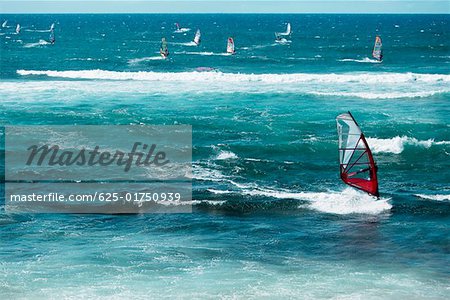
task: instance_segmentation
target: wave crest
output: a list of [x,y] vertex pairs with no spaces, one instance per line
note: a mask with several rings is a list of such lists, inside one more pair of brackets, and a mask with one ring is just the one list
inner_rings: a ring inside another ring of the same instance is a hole
[[450,201],[450,194],[438,194],[432,195],[420,194],[416,194],[414,195],[420,198],[428,200],[441,201]]
[[423,98],[446,92],[445,90],[435,90],[433,91],[406,92],[390,92],[386,93],[360,92],[311,92],[310,94],[321,96],[330,96],[349,97],[353,97],[367,99],[387,99],[410,98]]
[[380,61],[368,58],[369,57],[366,57],[362,59],[340,59],[337,61],[346,62],[350,62],[367,63],[381,63]]
[[428,149],[434,145],[446,145],[450,144],[450,141],[440,141],[436,142],[434,139],[422,140],[418,140],[418,139],[405,136],[397,136],[389,139],[371,138],[367,138],[367,141],[373,153],[388,153],[399,154],[403,152],[406,145],[410,145],[423,147]]
[[228,73],[218,72],[205,74],[197,72],[154,72],[150,71],[128,72],[121,72],[96,69],[96,70],[61,71],[49,70],[17,70],[18,74],[23,76],[38,75],[42,76],[77,79],[119,80],[163,81],[191,81],[203,82],[201,81],[241,82],[284,83],[318,82],[321,83],[363,83],[367,84],[421,82],[427,83],[450,82],[450,75],[442,74],[395,73],[348,73],[338,74],[332,73],[324,74],[304,73],[282,74],[256,74]]
[[345,215],[348,214],[367,214],[376,215],[390,210],[392,206],[389,202],[390,198],[382,198],[378,200],[374,197],[351,188],[347,188],[340,192],[333,191],[325,192],[293,192],[286,190],[279,190],[259,187],[251,185],[235,184],[241,190],[225,190],[207,189],[212,193],[220,195],[227,194],[238,194],[252,196],[258,196],[269,197],[277,199],[289,199],[306,201],[309,203],[299,205],[299,208],[307,208],[326,213]]
[[239,157],[234,153],[230,151],[221,151],[217,156],[217,158],[215,159],[219,160],[236,159]]

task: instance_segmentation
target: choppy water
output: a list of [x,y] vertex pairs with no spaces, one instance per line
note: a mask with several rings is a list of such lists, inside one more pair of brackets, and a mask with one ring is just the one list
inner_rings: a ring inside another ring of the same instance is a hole
[[[103,216],[99,215],[25,215],[0,212],[0,294],[8,298],[81,297],[119,298],[130,296],[257,298],[273,296],[299,298],[448,298],[450,293],[450,220],[450,133],[449,16],[443,15],[98,15],[7,15],[11,28],[1,28],[0,119],[3,124],[188,124],[193,126],[194,213],[186,215]],[[382,197],[379,201],[344,186],[338,178],[335,116],[350,109],[364,130],[379,166],[380,190]],[[376,33],[383,37],[384,63],[375,63],[369,58]],[[293,32],[290,45],[275,44],[273,31],[283,31],[287,21],[292,22]],[[159,41],[163,35],[169,40],[170,60],[159,60]],[[227,36],[234,36],[237,54],[233,56],[224,55]],[[56,21],[56,45],[49,45],[47,28]],[[190,43],[197,28],[201,29],[203,42],[199,48]],[[185,33],[173,33],[175,22],[192,29]],[[198,67],[215,68],[214,72],[195,72]],[[19,35],[11,34],[18,22],[23,28]]]

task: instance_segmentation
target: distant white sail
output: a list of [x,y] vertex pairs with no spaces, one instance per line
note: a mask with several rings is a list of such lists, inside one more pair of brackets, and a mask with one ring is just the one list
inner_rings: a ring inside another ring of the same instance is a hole
[[195,36],[193,42],[194,40],[194,43],[198,46],[200,44],[201,40],[201,33],[199,29],[197,29]]
[[289,36],[291,33],[291,24],[289,23],[287,23],[287,27],[285,32],[278,32],[274,34],[277,36]]
[[2,28],[6,28],[7,26],[7,22],[9,21],[5,20],[2,24]]
[[54,30],[55,25],[53,22],[50,27],[50,31]]
[[286,32],[285,32],[281,34],[286,36],[291,34],[291,25],[289,22],[287,25]]
[[20,24],[17,24],[15,32],[17,33],[15,34],[19,34],[21,29],[21,28]]

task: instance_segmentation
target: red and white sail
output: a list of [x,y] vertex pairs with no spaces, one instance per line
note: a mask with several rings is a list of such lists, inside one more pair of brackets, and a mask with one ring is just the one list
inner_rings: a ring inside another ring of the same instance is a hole
[[337,123],[337,128],[339,139],[339,150],[340,172],[341,179],[347,184],[351,186],[364,191],[375,196],[379,196],[378,188],[377,169],[372,153],[368,145],[364,135],[350,112],[339,115],[336,119]]

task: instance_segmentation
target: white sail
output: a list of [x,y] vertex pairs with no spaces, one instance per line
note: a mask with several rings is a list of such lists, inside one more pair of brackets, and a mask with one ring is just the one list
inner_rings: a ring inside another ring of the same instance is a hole
[[339,140],[340,158],[340,163],[345,167],[348,165],[350,160],[353,155],[355,149],[356,149],[362,133],[359,127],[355,122],[350,114],[345,113],[337,116],[337,124]]
[[21,28],[20,24],[17,24],[15,32],[17,33],[15,34],[19,34],[21,29]]
[[2,24],[2,28],[6,28],[7,26],[7,22],[9,21],[5,20]]
[[193,42],[194,40],[194,43],[198,46],[200,44],[201,40],[201,33],[199,29],[197,29],[195,36]]
[[53,22],[50,27],[50,31],[54,30],[55,25]]
[[292,24],[288,23],[286,29],[286,31],[284,32],[280,32],[276,33],[276,36],[289,36],[291,33],[291,25]]
[[291,25],[289,22],[287,25],[286,32],[285,32],[281,35],[286,35],[286,36],[291,34]]

